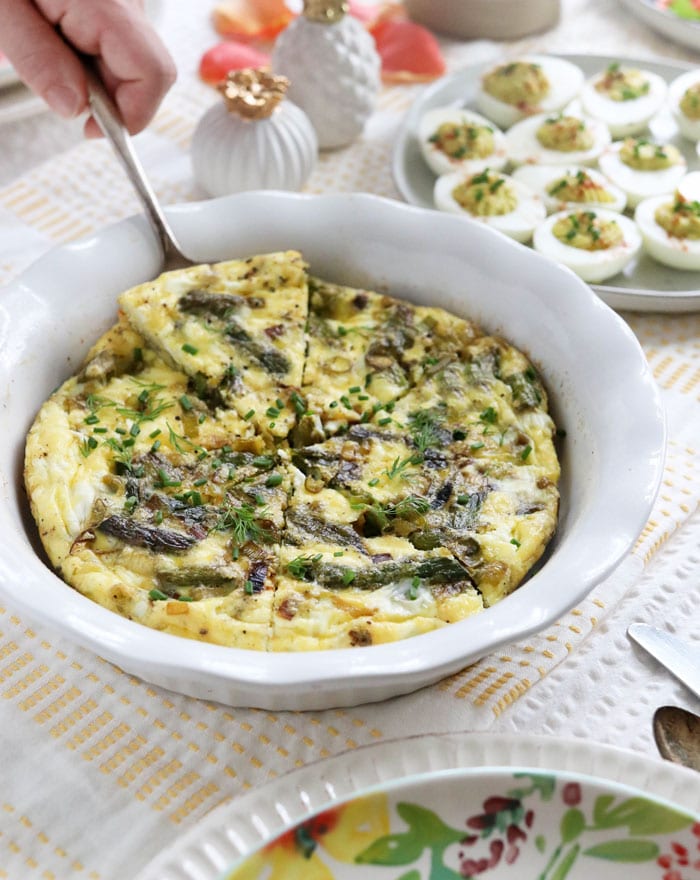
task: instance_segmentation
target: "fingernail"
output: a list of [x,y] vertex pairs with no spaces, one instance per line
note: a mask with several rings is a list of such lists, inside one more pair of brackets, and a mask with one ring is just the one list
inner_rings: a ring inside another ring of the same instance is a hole
[[78,94],[68,87],[60,85],[54,85],[46,93],[46,100],[50,107],[61,116],[65,118],[71,118],[77,115],[80,109],[80,98]]

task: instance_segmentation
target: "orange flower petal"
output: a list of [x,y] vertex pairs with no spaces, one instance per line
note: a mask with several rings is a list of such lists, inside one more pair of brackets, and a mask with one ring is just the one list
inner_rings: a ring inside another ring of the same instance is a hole
[[269,56],[244,43],[228,40],[214,46],[204,53],[200,61],[199,70],[200,77],[207,83],[215,85],[224,80],[228,72],[232,70],[238,70],[250,67],[256,68],[269,66],[270,62]]
[[295,15],[285,4],[284,0],[226,0],[215,7],[212,13],[213,24],[217,32],[227,37],[234,37],[245,40],[256,39],[272,39],[292,21]]
[[371,28],[379,19],[384,10],[386,3],[379,3],[371,4],[361,3],[356,0],[350,0],[349,5],[349,11],[352,16],[356,18],[367,27]]
[[377,49],[382,61],[382,75],[385,80],[391,82],[414,82],[429,81],[445,74],[446,65],[439,45],[435,37],[427,29],[410,21],[391,19],[381,21],[373,30]]

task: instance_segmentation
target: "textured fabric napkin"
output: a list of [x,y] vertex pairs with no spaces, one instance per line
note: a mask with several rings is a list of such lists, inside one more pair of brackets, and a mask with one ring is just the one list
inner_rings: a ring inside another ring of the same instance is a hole
[[[661,390],[668,414],[670,441],[662,489],[650,519],[629,558],[576,608],[544,632],[498,652],[429,689],[380,704],[315,713],[280,713],[230,708],[169,693],[137,679],[16,613],[10,603],[0,609],[0,877],[15,880],[114,880],[133,877],[151,857],[218,803],[301,765],[384,738],[442,730],[511,730],[576,735],[652,751],[649,717],[654,706],[666,701],[693,706],[688,694],[627,643],[623,630],[632,620],[659,621],[695,639],[700,608],[698,543],[700,483],[697,462],[700,315],[624,315],[641,342]],[[0,190],[0,284],[8,281],[48,248],[86,234],[140,209],[106,144],[85,143],[31,171]],[[307,188],[309,192],[364,190],[396,198],[390,170],[393,141],[403,114],[418,93],[418,86],[386,89],[363,137],[347,149],[323,155]],[[149,132],[137,138],[137,150],[160,197],[166,204],[201,197],[191,182],[188,149],[193,126],[214,96],[191,75],[172,93]],[[609,52],[675,52],[671,46],[623,17],[615,3],[570,0],[558,30],[514,47]],[[503,49],[486,42],[445,46],[453,69],[494,57]],[[203,37],[182,11],[171,36],[191,63],[201,49]]]

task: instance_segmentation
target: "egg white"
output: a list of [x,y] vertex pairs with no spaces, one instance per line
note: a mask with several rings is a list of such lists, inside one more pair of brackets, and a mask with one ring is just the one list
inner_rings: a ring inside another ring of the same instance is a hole
[[645,130],[649,121],[661,108],[666,98],[667,86],[663,78],[646,70],[642,71],[650,86],[648,93],[637,98],[624,101],[615,101],[596,90],[595,85],[604,76],[605,72],[598,73],[586,81],[581,91],[581,101],[585,113],[607,125],[613,138],[620,138],[640,133]]
[[[550,91],[536,107],[523,108],[504,102],[486,92],[480,83],[475,98],[478,109],[488,118],[504,129],[532,114],[556,112],[560,110],[578,94],[584,81],[583,72],[575,64],[560,58],[533,54],[520,57],[512,60],[539,64],[550,85]],[[490,68],[486,75],[494,68]]]
[[439,177],[435,184],[434,191],[435,206],[440,210],[461,215],[483,223],[522,243],[529,241],[535,228],[546,216],[546,210],[539,196],[524,184],[506,175],[502,175],[513,190],[517,199],[517,205],[514,211],[502,215],[482,216],[473,215],[462,207],[452,195],[454,189],[467,178],[471,176],[459,172]]
[[635,211],[635,220],[641,233],[645,249],[651,257],[664,265],[677,269],[688,271],[700,271],[700,240],[683,239],[670,236],[655,220],[655,213],[658,208],[672,201],[674,196],[663,195],[644,200],[637,207]]
[[616,221],[623,231],[623,243],[607,250],[588,251],[566,244],[555,237],[552,231],[553,227],[559,220],[568,216],[572,211],[562,211],[551,215],[535,230],[533,243],[535,250],[569,268],[585,281],[592,283],[597,283],[616,275],[636,256],[642,245],[642,238],[634,222],[623,215],[604,210],[595,210],[596,215],[604,221]]
[[561,151],[544,147],[537,138],[536,133],[538,129],[552,114],[546,113],[525,119],[511,127],[505,136],[508,155],[512,164],[516,166],[528,164],[570,166],[591,164],[600,156],[610,143],[611,138],[607,126],[597,120],[581,117],[593,135],[593,144],[590,149],[577,151]]
[[687,89],[700,81],[700,68],[682,74],[670,83],[668,90],[668,103],[674,118],[682,135],[687,138],[694,141],[700,140],[700,119],[696,120],[690,119],[683,113],[680,103]]
[[687,163],[682,156],[682,163],[663,169],[646,171],[633,168],[623,162],[619,155],[624,142],[620,141],[612,144],[599,158],[599,168],[608,179],[626,194],[629,207],[635,207],[642,200],[657,195],[673,192],[680,181],[687,173]]
[[[446,174],[460,170],[468,174],[475,174],[490,168],[497,170],[505,166],[507,159],[504,135],[494,123],[477,113],[468,109],[451,107],[431,109],[421,117],[418,130],[418,139],[423,156],[433,172],[438,175]],[[443,123],[461,124],[465,123],[489,127],[493,131],[494,151],[486,158],[459,159],[450,157],[444,152],[438,149],[430,139]]]
[[[524,183],[540,195],[546,208],[549,213],[566,210],[587,209],[596,210],[600,208],[617,212],[624,211],[626,204],[626,197],[623,191],[614,185],[601,173],[593,169],[580,166],[567,166],[523,165],[512,173],[513,178]],[[583,170],[590,178],[605,189],[615,200],[611,202],[572,202],[563,201],[555,195],[550,195],[548,191],[549,185],[567,175],[575,175]]]

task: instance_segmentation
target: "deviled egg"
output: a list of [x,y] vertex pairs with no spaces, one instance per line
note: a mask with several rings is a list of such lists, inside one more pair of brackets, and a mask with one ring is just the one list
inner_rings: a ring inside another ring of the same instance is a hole
[[583,72],[575,65],[563,59],[540,55],[527,55],[513,61],[501,64],[487,71],[482,78],[476,94],[476,104],[480,111],[502,128],[507,128],[527,116],[558,111],[571,101],[579,92],[584,80]]
[[663,264],[678,269],[695,271],[700,270],[700,172],[693,172],[681,181],[675,193],[651,198],[640,203],[635,212],[635,218],[642,236],[645,248],[654,259]]
[[609,128],[613,138],[620,138],[639,133],[645,129],[649,121],[663,105],[667,92],[667,85],[663,78],[651,72],[631,67],[624,66],[619,63],[612,63],[602,72],[587,80],[581,91],[581,100],[584,112],[588,115],[606,124]]
[[438,175],[459,171],[467,173],[477,173],[488,168],[500,169],[507,163],[504,134],[484,117],[470,110],[450,107],[429,110],[420,120],[418,135],[420,147],[427,164]]
[[533,245],[536,250],[573,270],[577,275],[587,282],[598,283],[618,273],[631,261],[641,248],[642,240],[634,222],[623,215],[605,210],[580,210],[574,212],[564,211],[553,214],[535,230]]
[[457,173],[441,176],[436,182],[434,190],[435,205],[439,210],[464,215],[482,222],[520,242],[529,242],[535,228],[546,216],[546,210],[540,198],[526,185],[498,172],[489,169],[478,174],[468,175]]
[[510,161],[515,165],[531,164],[554,165],[585,165],[593,163],[610,144],[610,135],[606,126],[599,121],[571,115],[555,115],[541,114],[521,121],[513,126],[506,134],[506,147]]
[[583,207],[593,210],[600,208],[622,213],[626,205],[626,195],[598,171],[580,166],[569,167],[533,165],[524,165],[513,172],[514,179],[523,182],[540,195],[548,212],[577,209]]
[[669,106],[680,131],[683,136],[694,141],[700,141],[700,68],[685,73],[676,78],[669,86]]
[[628,205],[634,207],[645,198],[672,192],[687,172],[687,163],[684,157],[674,145],[654,143],[644,138],[630,138],[613,144],[600,156],[599,167],[609,180],[617,186],[627,195]]

